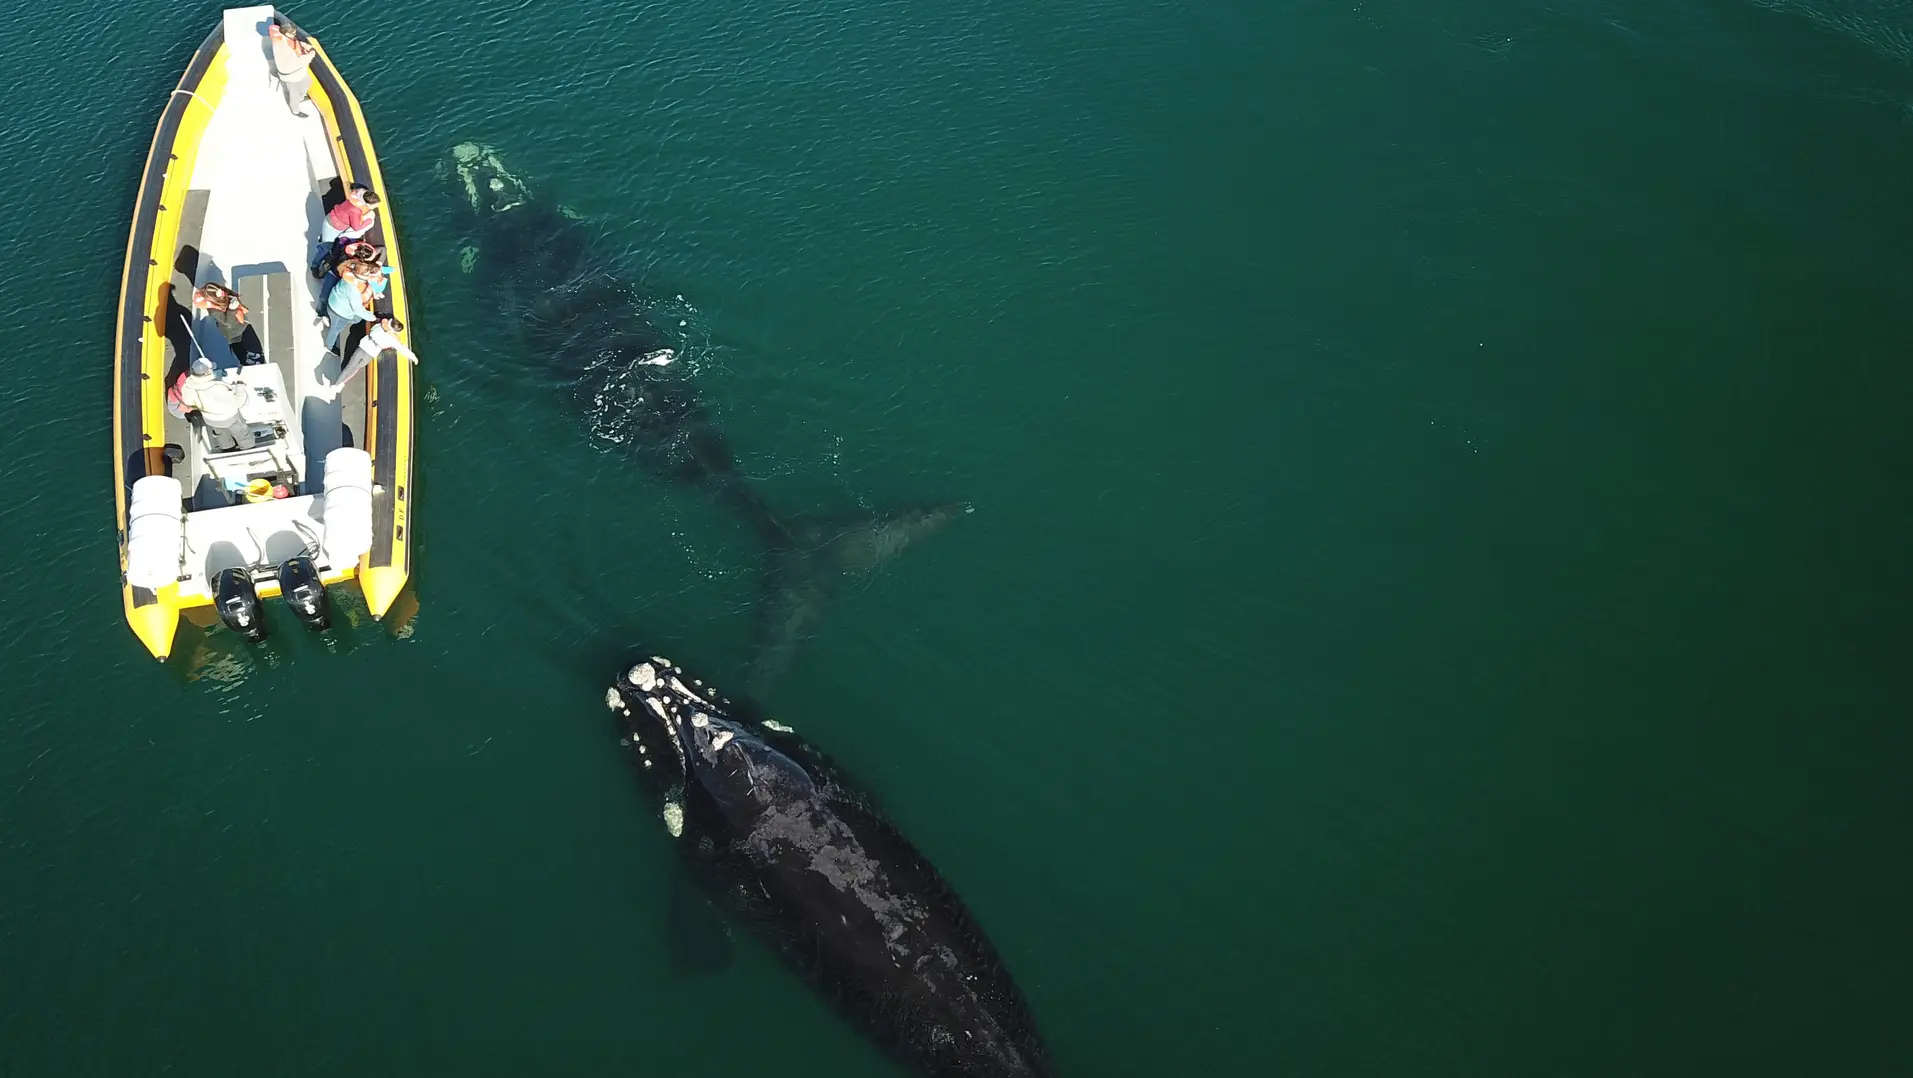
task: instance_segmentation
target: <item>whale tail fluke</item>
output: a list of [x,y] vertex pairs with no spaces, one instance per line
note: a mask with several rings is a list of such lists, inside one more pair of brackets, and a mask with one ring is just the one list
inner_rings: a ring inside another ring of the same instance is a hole
[[874,571],[908,547],[974,510],[967,503],[945,502],[917,506],[884,515],[778,518],[757,502],[762,514],[744,513],[766,543],[765,593],[758,610],[757,632],[745,691],[761,699],[772,683],[789,669],[792,659],[831,593],[842,579]]

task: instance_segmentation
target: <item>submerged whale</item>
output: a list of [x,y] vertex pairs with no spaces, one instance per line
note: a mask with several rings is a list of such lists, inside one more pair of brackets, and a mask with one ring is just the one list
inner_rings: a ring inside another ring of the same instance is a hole
[[471,142],[454,147],[452,162],[476,218],[478,244],[464,249],[461,262],[490,300],[519,321],[527,345],[562,379],[603,436],[624,446],[647,471],[658,478],[701,490],[742,518],[766,546],[766,573],[748,685],[759,694],[789,667],[793,653],[841,576],[871,569],[971,509],[963,503],[943,502],[913,507],[889,515],[824,518],[783,516],[773,511],[759,491],[740,474],[732,451],[668,336],[648,318],[641,294],[600,251],[589,228],[559,206],[537,197],[503,166],[495,150]]
[[692,875],[720,907],[768,942],[839,1011],[899,1061],[928,1075],[973,1078],[1036,1078],[1050,1073],[1047,1055],[1024,1000],[987,938],[941,875],[873,806],[833,761],[781,723],[753,720],[666,659],[653,657],[626,670],[607,693],[606,704],[620,716],[643,780]]

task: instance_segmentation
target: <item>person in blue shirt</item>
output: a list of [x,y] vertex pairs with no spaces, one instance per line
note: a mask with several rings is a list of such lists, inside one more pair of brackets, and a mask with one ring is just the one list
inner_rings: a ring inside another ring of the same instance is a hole
[[337,351],[342,339],[354,324],[377,322],[377,316],[373,309],[376,301],[376,295],[384,290],[384,274],[377,266],[358,260],[349,260],[339,266],[340,280],[327,297],[327,312],[330,320],[325,337],[326,349]]

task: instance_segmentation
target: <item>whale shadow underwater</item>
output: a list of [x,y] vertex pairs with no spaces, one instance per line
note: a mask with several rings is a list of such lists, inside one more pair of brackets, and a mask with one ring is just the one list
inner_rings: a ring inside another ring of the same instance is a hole
[[676,913],[698,898],[680,885],[687,878],[723,914],[766,943],[841,1015],[899,1063],[936,1078],[1040,1078],[1051,1073],[1047,1053],[1022,994],[977,922],[935,867],[880,813],[870,796],[834,761],[784,724],[755,716],[749,704],[734,704],[662,657],[629,665],[606,693],[606,705],[620,718],[624,745],[687,870],[670,900]]
[[519,324],[526,346],[567,385],[578,407],[654,478],[702,492],[746,522],[765,548],[762,584],[745,687],[761,697],[786,670],[828,599],[844,578],[877,569],[908,547],[973,510],[965,503],[946,501],[918,505],[881,515],[794,516],[777,513],[738,469],[733,451],[668,336],[649,319],[640,289],[619,274],[588,226],[549,200],[540,199],[502,165],[494,148],[465,142],[453,148],[452,164],[471,207],[476,244],[465,248],[460,259],[481,290]]

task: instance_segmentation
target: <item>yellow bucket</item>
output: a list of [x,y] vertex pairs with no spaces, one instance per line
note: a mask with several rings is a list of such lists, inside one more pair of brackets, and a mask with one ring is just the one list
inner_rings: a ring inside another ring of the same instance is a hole
[[272,484],[270,480],[261,478],[251,480],[247,485],[244,492],[247,501],[251,503],[265,502],[273,500]]

